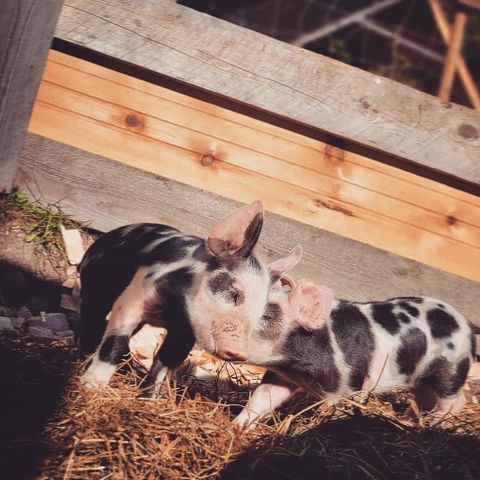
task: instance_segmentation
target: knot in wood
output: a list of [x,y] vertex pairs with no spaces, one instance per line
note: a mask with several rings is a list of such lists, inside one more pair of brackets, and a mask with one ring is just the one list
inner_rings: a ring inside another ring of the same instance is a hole
[[215,159],[215,158],[212,154],[208,153],[209,154],[203,154],[201,157],[200,162],[202,166],[206,166],[207,167],[212,165]]
[[143,126],[143,122],[139,116],[133,113],[128,113],[125,118],[125,122],[127,126],[133,128],[137,128]]
[[463,124],[458,127],[458,132],[461,137],[465,139],[474,139],[478,138],[479,134],[479,130],[472,125],[468,124]]
[[345,160],[345,155],[343,150],[337,147],[330,145],[327,144],[325,147],[324,152],[326,160],[334,164],[336,163],[340,163]]
[[362,98],[361,100],[360,98],[360,102],[363,109],[368,109],[370,108],[370,104],[369,103],[366,99]]
[[452,226],[457,224],[457,219],[456,217],[452,215],[448,215],[446,218],[447,224]]

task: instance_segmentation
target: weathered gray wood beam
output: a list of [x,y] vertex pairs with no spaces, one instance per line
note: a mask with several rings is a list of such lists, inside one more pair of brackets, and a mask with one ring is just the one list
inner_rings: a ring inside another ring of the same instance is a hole
[[[37,197],[52,202],[60,201],[61,208],[80,220],[91,221],[92,227],[105,231],[125,224],[145,221],[165,223],[176,227],[187,233],[205,236],[213,223],[239,204],[206,191],[201,190],[38,136],[29,133],[21,157],[17,184]],[[266,259],[273,259],[284,254],[297,244],[304,246],[304,257],[294,276],[314,279],[333,288],[337,296],[359,300],[379,299],[402,295],[427,295],[439,297],[451,303],[480,326],[478,312],[480,308],[480,284],[386,252],[382,250],[267,212],[259,250]]]
[[66,0],[56,32],[59,38],[188,83],[250,106],[296,121],[335,136],[412,162],[418,165],[447,173],[476,184],[480,184],[480,114],[467,108],[442,102],[438,99],[391,80],[369,73],[323,56],[282,42],[165,0]]
[[0,191],[9,191],[14,177],[17,164],[17,159],[23,143],[33,104],[44,67],[46,56],[52,40],[54,31],[62,4],[62,0],[0,0]]

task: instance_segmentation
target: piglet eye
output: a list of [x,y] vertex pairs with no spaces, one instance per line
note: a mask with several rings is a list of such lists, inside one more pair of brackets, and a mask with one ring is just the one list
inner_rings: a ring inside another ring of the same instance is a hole
[[239,292],[238,291],[235,287],[231,287],[230,293],[231,295],[232,301],[233,299],[234,304],[237,304],[239,296]]

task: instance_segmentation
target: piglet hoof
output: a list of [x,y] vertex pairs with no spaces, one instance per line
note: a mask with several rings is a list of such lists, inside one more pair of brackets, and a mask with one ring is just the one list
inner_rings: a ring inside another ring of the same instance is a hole
[[155,400],[159,398],[161,393],[161,388],[156,388],[153,386],[149,387],[147,387],[142,390],[138,396],[139,399],[148,400]]
[[251,420],[248,416],[242,415],[242,411],[232,422],[232,425],[241,431],[250,431],[255,429],[257,425],[257,422],[252,419]]
[[453,414],[457,414],[461,412],[464,407],[466,403],[466,399],[463,392],[459,392],[455,397],[447,398],[439,398],[438,403],[438,415],[445,415],[449,413]]
[[105,380],[100,379],[93,374],[91,372],[87,371],[82,376],[80,380],[82,385],[87,389],[90,390],[99,390],[103,388],[107,385],[108,382],[103,381]]
[[160,398],[163,389],[162,387],[162,383],[151,384],[145,383],[140,386],[140,392],[138,396],[139,399],[150,400],[155,400]]

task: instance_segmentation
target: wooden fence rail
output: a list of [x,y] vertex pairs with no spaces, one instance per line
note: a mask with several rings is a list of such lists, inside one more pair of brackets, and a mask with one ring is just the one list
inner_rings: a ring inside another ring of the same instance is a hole
[[182,81],[279,116],[294,120],[347,141],[357,143],[430,169],[443,171],[472,183],[480,184],[480,113],[457,105],[447,103],[401,84],[372,74],[184,7],[168,0],[66,0],[56,32],[57,37],[138,66]]

